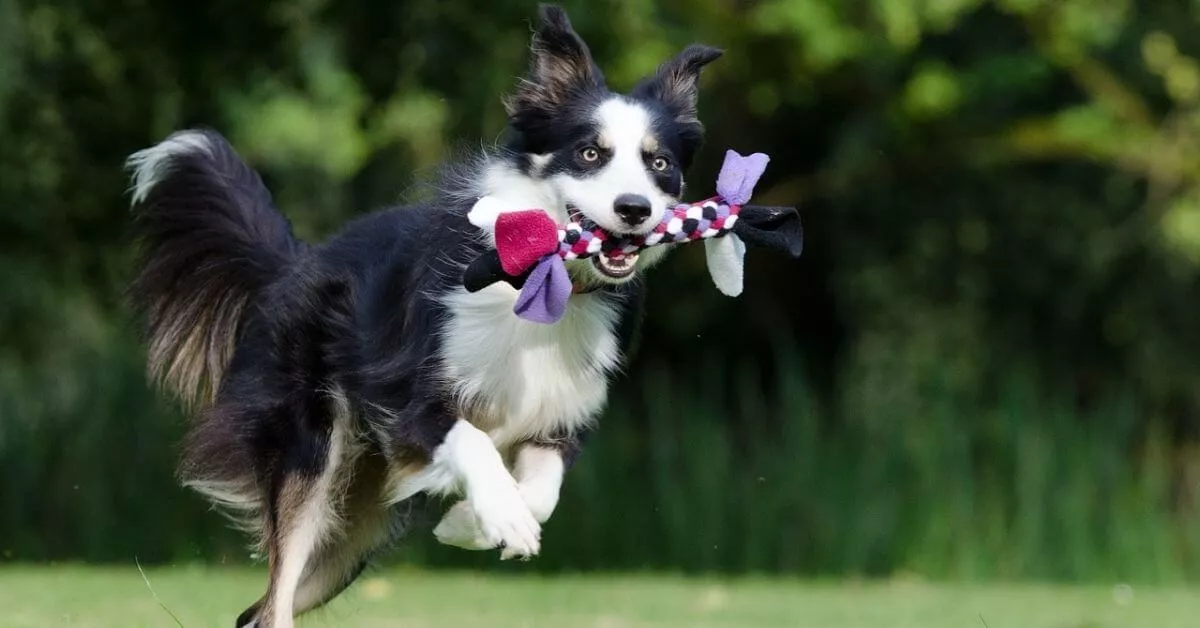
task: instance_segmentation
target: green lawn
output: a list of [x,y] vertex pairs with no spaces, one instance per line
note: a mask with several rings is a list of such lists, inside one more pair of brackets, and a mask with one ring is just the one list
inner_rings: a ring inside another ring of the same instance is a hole
[[[1200,626],[1200,592],[1183,588],[1062,587],[1027,585],[937,585],[914,582],[862,583],[826,583],[758,579],[725,581],[654,576],[577,576],[549,578],[389,571],[371,574],[335,603],[299,622],[302,627],[535,627],[576,628],[804,626],[818,628],[1167,628]],[[13,628],[60,626],[110,627],[175,626],[175,622],[159,607],[136,568],[32,567],[0,567],[0,627]],[[160,599],[188,628],[211,627],[230,628],[237,613],[261,592],[262,573],[251,569],[147,569],[147,577]]]

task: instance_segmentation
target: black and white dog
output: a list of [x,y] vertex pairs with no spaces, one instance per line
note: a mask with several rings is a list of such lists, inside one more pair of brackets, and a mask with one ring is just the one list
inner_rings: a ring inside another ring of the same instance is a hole
[[639,276],[667,247],[657,247],[627,261],[598,257],[569,264],[575,290],[563,319],[552,326],[523,321],[512,313],[516,291],[504,281],[472,294],[461,288],[464,265],[492,246],[491,237],[466,218],[476,200],[489,195],[515,210],[543,208],[561,223],[577,212],[613,233],[647,234],[681,195],[683,175],[703,137],[696,109],[698,73],[721,52],[705,46],[690,46],[625,95],[612,93],[562,9],[544,6],[532,42],[531,68],[507,103],[509,134],[501,147],[447,169],[433,202],[368,214],[319,246],[299,242],[257,176],[214,131],[186,130],[130,157],[136,225],[145,255],[131,293],[146,318],[150,373],[195,410],[180,469],[184,483],[241,516],[268,556],[269,584],[265,595],[238,618],[237,626],[292,627],[294,616],[331,600],[355,579],[373,553],[395,540],[405,527],[407,506],[420,495],[462,495],[433,531],[443,543],[474,549],[500,548],[503,557],[530,557],[539,551],[540,527],[555,509],[563,476],[580,448],[581,438],[605,403],[608,385],[637,326],[643,288]]

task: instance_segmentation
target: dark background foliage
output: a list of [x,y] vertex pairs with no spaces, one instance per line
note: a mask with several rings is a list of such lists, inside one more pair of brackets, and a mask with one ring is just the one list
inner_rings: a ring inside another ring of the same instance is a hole
[[[652,275],[647,332],[636,364],[616,388],[596,442],[573,472],[535,568],[665,568],[834,574],[916,572],[945,577],[1182,578],[1200,574],[1199,330],[1194,315],[1200,302],[1200,91],[1195,2],[1116,0],[608,0],[566,5],[614,87],[625,88],[685,44],[700,40],[728,50],[703,78],[701,109],[710,142],[690,174],[693,190],[714,175],[724,149],[768,152],[774,158],[757,199],[802,208],[808,247],[799,262],[751,252],[745,295],[731,301],[710,288],[700,250],[681,250]],[[504,122],[500,99],[523,69],[534,4],[528,2],[288,0],[175,4],[137,0],[0,0],[0,555],[4,560],[243,561],[240,539],[171,477],[183,417],[144,384],[142,345],[121,293],[132,272],[124,157],[181,127],[204,124],[226,133],[264,176],[303,237],[319,239],[356,214],[402,200],[442,160],[498,137]],[[425,535],[402,548],[399,558],[429,564],[492,564],[495,558],[434,547]]]

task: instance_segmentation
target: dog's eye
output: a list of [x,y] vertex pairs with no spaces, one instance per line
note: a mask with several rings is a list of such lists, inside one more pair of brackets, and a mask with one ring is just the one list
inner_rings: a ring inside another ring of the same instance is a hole
[[652,168],[656,171],[663,172],[667,170],[670,166],[670,162],[666,158],[662,157],[656,157],[652,162]]
[[586,162],[596,162],[600,156],[599,151],[595,147],[589,146],[582,149],[579,154],[582,159]]

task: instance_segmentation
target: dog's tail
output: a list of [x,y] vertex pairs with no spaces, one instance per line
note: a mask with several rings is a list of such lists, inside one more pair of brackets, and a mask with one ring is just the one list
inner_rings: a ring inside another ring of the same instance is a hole
[[131,287],[131,298],[146,320],[149,377],[193,408],[211,403],[232,355],[243,314],[252,298],[265,288],[305,247],[293,234],[288,220],[275,208],[271,196],[256,172],[246,165],[220,133],[204,130],[179,131],[155,146],[133,154],[126,164],[132,172],[132,202],[135,215],[135,231],[143,249],[139,272]]

